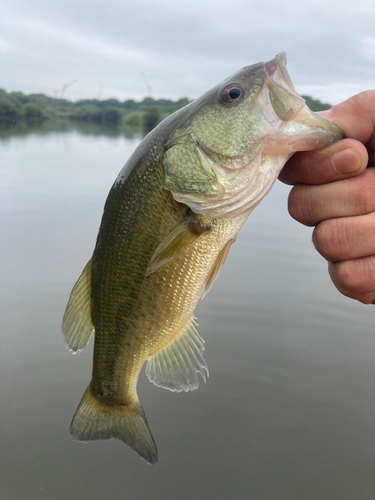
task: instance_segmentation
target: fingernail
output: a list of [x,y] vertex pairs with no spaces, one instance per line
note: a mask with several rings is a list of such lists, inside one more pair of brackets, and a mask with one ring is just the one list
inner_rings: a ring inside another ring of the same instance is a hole
[[351,174],[355,173],[360,169],[361,165],[361,158],[359,154],[355,150],[351,148],[347,148],[334,154],[331,158],[331,163],[332,167],[338,174],[343,175]]

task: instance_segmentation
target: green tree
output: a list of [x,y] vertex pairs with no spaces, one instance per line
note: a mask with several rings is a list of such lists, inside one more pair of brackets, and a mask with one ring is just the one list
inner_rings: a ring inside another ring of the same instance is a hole
[[137,104],[133,99],[129,99],[129,100],[124,101],[122,106],[127,110],[132,110],[137,108]]
[[125,116],[125,123],[132,128],[138,128],[141,126],[142,122],[142,113],[138,111],[132,111]]
[[327,103],[323,103],[319,100],[318,99],[314,99],[310,96],[304,95],[302,95],[303,99],[305,99],[307,106],[313,111],[321,111],[329,109],[333,106],[332,105]]
[[104,109],[103,114],[103,122],[108,123],[110,123],[114,125],[118,125],[121,121],[122,115],[118,108],[112,107]]
[[30,100],[29,96],[26,95],[21,92],[15,91],[13,92],[11,92],[8,94],[8,98],[14,100],[23,104],[30,102]]
[[0,95],[0,119],[5,120],[15,120],[23,115],[22,105],[16,101],[8,98],[7,95]]
[[71,116],[74,119],[84,121],[90,121],[98,123],[101,123],[103,118],[102,110],[98,106],[91,104],[80,106],[76,108]]
[[24,107],[24,115],[27,121],[41,121],[47,118],[43,112],[43,107],[35,103],[26,103]]
[[147,133],[151,131],[161,120],[161,115],[160,108],[156,106],[151,106],[144,112],[143,119],[143,127],[145,132]]

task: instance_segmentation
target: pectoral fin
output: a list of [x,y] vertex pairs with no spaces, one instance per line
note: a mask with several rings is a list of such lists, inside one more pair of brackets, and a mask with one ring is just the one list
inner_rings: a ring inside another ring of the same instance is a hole
[[188,248],[191,244],[195,242],[199,236],[205,232],[210,230],[212,225],[212,220],[208,217],[202,214],[189,213],[190,214],[181,219],[181,220],[164,239],[157,248],[150,262],[146,275],[147,276],[156,270],[172,261]]
[[206,282],[204,291],[202,295],[202,298],[209,292],[214,282],[217,278],[221,271],[224,265],[231,246],[235,241],[235,237],[234,239],[229,240],[223,248],[219,253],[214,264],[211,269]]

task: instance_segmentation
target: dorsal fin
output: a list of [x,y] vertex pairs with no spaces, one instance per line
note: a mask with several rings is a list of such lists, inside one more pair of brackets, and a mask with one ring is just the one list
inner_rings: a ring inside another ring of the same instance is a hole
[[195,318],[192,317],[183,331],[178,335],[176,339],[147,360],[146,374],[150,381],[156,385],[177,392],[195,390],[199,385],[198,372],[205,382],[208,375],[208,368],[202,353],[204,349],[204,341],[197,331],[196,326]]
[[91,316],[91,285],[92,263],[92,259],[90,259],[72,290],[64,315],[62,325],[62,334],[67,347],[75,353],[81,351],[88,343],[94,331],[94,327]]
[[204,291],[202,295],[202,298],[209,292],[214,282],[217,278],[221,271],[225,263],[231,245],[235,242],[236,238],[232,238],[234,239],[229,240],[217,256],[216,260],[209,273],[206,282]]
[[148,267],[146,274],[146,276],[170,262],[184,251],[203,233],[211,229],[211,219],[202,214],[196,214],[192,212],[181,219],[179,223],[173,228],[156,249]]

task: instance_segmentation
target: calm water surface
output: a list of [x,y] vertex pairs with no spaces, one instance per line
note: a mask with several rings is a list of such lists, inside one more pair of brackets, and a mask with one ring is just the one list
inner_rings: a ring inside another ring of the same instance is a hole
[[206,342],[205,355],[211,372],[208,382],[192,393],[174,394],[151,385],[142,372],[138,391],[159,450],[159,463],[151,468],[123,443],[116,441],[83,444],[72,441],[68,432],[71,419],[91,376],[92,341],[82,354],[73,356],[65,348],[60,337],[61,320],[71,288],[92,253],[106,195],[120,169],[140,140],[116,135],[101,135],[74,130],[65,130],[0,138],[1,184],[1,374],[1,461],[0,500],[68,499],[93,500],[110,499],[211,500],[232,499],[283,500],[375,500],[375,309],[344,298],[331,285],[324,260],[312,248],[310,231],[289,218],[286,211],[287,188],[279,183],[251,216],[233,246],[221,276],[197,310],[200,331]]

